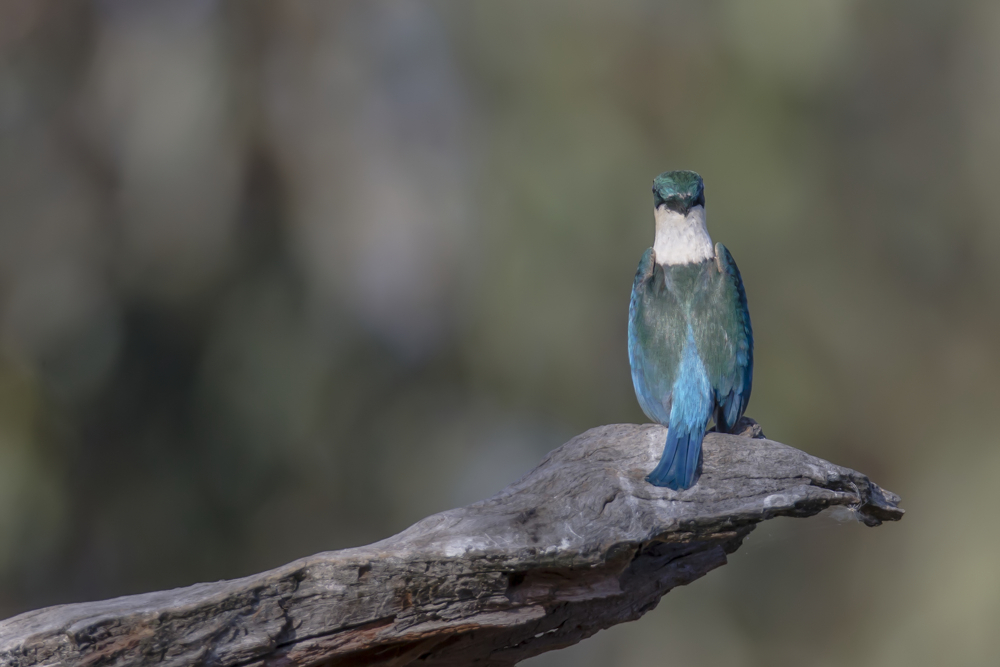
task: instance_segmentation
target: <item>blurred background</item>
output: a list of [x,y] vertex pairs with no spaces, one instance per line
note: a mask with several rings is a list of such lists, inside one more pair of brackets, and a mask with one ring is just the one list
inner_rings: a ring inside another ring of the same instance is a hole
[[828,518],[772,521],[759,527],[725,568],[670,594],[646,617],[524,664],[546,666],[988,665],[1000,650],[1000,525],[992,483],[999,469],[1000,283],[1000,3],[825,0],[549,2],[0,0],[0,618],[35,608],[247,575],[309,554],[377,541],[427,515],[488,496],[535,465],[546,452],[591,426],[644,420],[631,388],[625,341],[628,297],[637,260],[653,238],[650,180],[663,169],[694,168],[706,178],[710,232],[734,253],[747,286],[757,343],[755,386],[749,411],[770,437],[863,472],[903,497],[906,520],[874,530]]

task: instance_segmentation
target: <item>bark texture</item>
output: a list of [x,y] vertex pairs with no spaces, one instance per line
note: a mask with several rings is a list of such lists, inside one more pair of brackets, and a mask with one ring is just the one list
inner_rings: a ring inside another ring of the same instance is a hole
[[657,425],[609,425],[587,431],[550,453],[534,470],[490,499],[426,518],[397,535],[368,546],[318,554],[254,576],[97,602],[63,605],[34,611],[0,622],[0,666],[262,666],[267,665],[506,666],[542,652],[574,644],[604,628],[641,617],[675,586],[686,584],[724,564],[758,522],[777,516],[810,516],[834,505],[848,508],[868,526],[902,518],[898,497],[870,482],[865,476],[764,438],[755,422],[744,420],[742,435],[707,434],[701,476],[694,488],[681,492],[654,487],[643,480],[661,453],[667,429]]

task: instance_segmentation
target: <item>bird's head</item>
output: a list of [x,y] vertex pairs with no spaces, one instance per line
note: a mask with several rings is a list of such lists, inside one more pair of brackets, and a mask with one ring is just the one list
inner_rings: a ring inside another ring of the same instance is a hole
[[703,179],[694,171],[679,170],[664,172],[655,178],[653,184],[654,209],[658,209],[663,206],[682,215],[686,216],[689,211],[696,206],[705,204]]

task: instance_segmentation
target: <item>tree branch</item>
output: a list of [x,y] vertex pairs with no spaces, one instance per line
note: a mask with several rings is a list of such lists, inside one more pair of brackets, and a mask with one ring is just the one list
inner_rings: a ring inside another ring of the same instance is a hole
[[683,493],[655,487],[643,480],[660,455],[667,430],[657,425],[613,425],[591,429],[552,452],[532,472],[488,500],[426,518],[397,535],[368,546],[318,554],[254,576],[103,601],[59,606],[26,613],[0,623],[0,665],[126,666],[401,665],[507,666],[542,652],[574,644],[604,628],[640,617],[673,587],[686,584],[724,564],[758,522],[777,516],[809,516],[834,505],[849,508],[868,526],[902,518],[898,497],[871,483],[866,477],[773,441],[747,438],[760,428],[745,419],[746,436],[709,433],[704,440],[703,471],[697,485]]

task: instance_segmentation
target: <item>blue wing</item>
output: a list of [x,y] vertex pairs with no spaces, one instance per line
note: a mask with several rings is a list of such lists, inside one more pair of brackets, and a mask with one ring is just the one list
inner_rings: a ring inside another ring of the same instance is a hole
[[733,257],[722,243],[717,243],[716,248],[716,267],[718,274],[715,300],[721,307],[716,315],[719,335],[704,338],[711,349],[705,349],[703,356],[715,396],[716,409],[714,416],[719,431],[730,432],[746,409],[751,395],[753,368],[753,336],[746,295],[741,276]]
[[632,289],[629,312],[628,341],[629,358],[634,388],[640,407],[651,420],[666,425],[669,420],[671,405],[671,394],[681,349],[680,332],[668,315],[678,310],[676,297],[665,287],[663,269],[656,264],[653,249],[649,247],[644,254],[639,264]]

